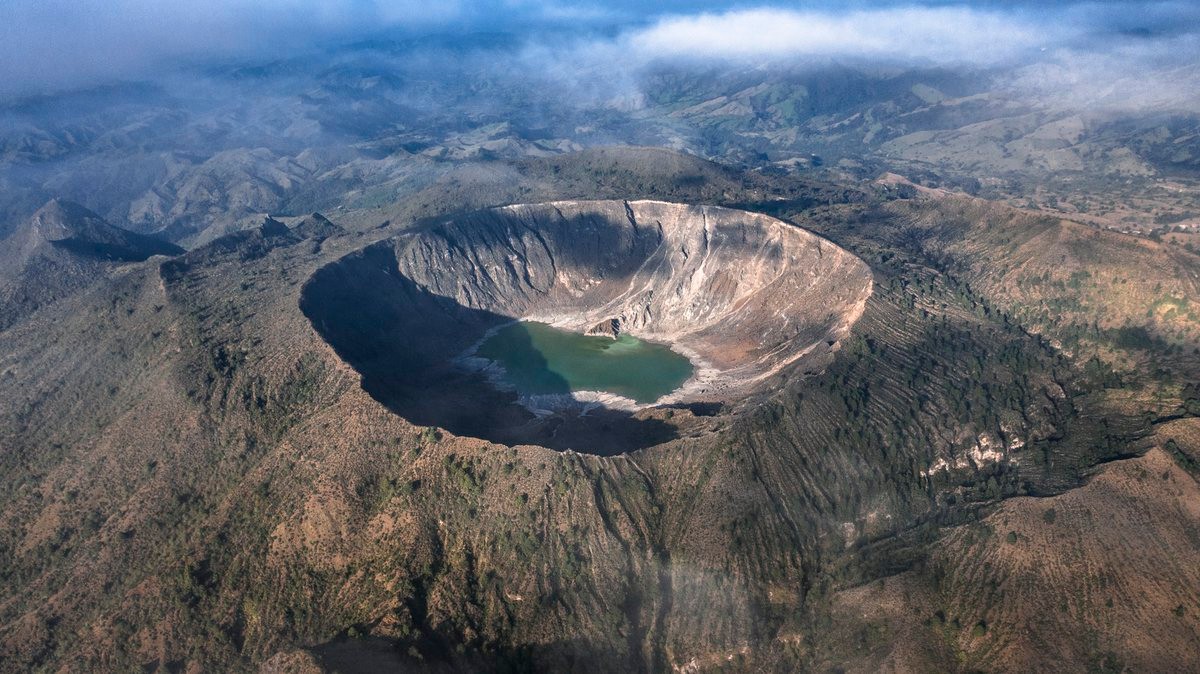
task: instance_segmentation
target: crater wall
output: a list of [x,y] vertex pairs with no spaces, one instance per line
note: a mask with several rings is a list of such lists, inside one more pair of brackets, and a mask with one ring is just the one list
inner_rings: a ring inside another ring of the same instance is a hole
[[[518,319],[536,320],[582,332],[601,326],[670,345],[693,360],[697,375],[659,404],[716,403],[732,405],[762,389],[772,377],[820,369],[863,311],[872,283],[869,268],[849,252],[805,230],[763,215],[723,208],[648,201],[570,201],[495,208],[455,217],[369,248],[320,271],[306,286],[302,303],[305,312],[334,348],[363,374],[366,390],[387,403],[435,387],[455,386],[484,395],[452,363],[496,327]],[[475,435],[488,424],[512,425],[480,409]],[[515,423],[545,426],[548,421],[521,419]],[[431,421],[438,414],[419,414],[418,423]],[[491,396],[472,406],[497,405]],[[663,436],[640,429],[648,438]]]

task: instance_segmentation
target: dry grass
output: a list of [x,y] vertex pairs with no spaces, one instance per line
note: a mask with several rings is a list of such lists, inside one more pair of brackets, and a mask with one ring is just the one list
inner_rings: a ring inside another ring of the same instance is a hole
[[886,645],[861,653],[846,653],[855,670],[931,671],[948,669],[1020,672],[1120,670],[1143,671],[1182,671],[1200,668],[1200,483],[1160,447],[1172,438],[1189,454],[1200,455],[1200,419],[1187,419],[1160,426],[1157,447],[1141,457],[1106,464],[1087,485],[1055,497],[1009,499],[981,522],[952,530],[936,545],[926,568],[840,593],[835,613],[842,629],[852,633],[873,625],[894,637]]

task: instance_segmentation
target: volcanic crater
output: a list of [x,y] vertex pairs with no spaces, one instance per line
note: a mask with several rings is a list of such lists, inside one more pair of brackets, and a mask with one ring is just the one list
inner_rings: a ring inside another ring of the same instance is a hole
[[[869,268],[854,255],[807,231],[767,216],[728,208],[647,201],[562,201],[506,206],[450,217],[355,252],[319,270],[304,287],[300,306],[320,334],[361,376],[366,392],[413,423],[509,445],[534,444],[554,449],[614,455],[709,431],[750,402],[777,390],[782,379],[823,369],[864,308],[873,285]],[[578,392],[566,401],[529,400],[495,383],[500,378],[471,355],[490,333],[516,320],[536,321],[580,333],[633,335],[639,339],[666,344],[692,361],[695,374],[678,389],[648,406],[608,394]]]

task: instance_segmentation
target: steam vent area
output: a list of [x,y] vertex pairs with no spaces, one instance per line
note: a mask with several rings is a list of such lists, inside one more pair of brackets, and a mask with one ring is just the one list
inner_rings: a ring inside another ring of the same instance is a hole
[[854,255],[800,228],[763,215],[723,208],[647,201],[571,201],[495,208],[455,217],[358,251],[318,271],[303,289],[302,309],[327,342],[361,374],[364,388],[371,396],[413,423],[508,445],[531,444],[609,456],[708,431],[748,400],[776,391],[783,379],[823,369],[864,308],[872,287],[870,269]]

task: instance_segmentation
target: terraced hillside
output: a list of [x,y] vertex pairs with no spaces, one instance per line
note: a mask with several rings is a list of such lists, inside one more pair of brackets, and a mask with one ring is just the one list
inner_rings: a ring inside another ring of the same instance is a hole
[[[910,236],[922,239],[921,245],[929,254],[946,261],[951,271],[994,299],[1024,324],[1052,336],[1063,348],[1082,361],[1095,354],[1127,371],[1151,371],[1162,365],[1194,380],[1200,373],[1196,368],[1200,330],[1200,255],[1163,242],[1096,229],[1079,223],[1007,209],[976,200],[951,198],[936,204],[907,204],[894,210]],[[1147,361],[1151,353],[1157,353],[1159,364]]]
[[835,647],[829,661],[848,664],[847,671],[878,671],[880,666],[903,670],[938,669],[941,662],[959,662],[964,669],[1083,671],[1162,671],[1191,666],[1200,634],[1195,616],[1200,607],[1195,538],[1200,490],[1195,467],[1200,448],[1196,418],[1167,423],[1145,444],[1151,448],[1144,455],[1104,465],[1085,487],[1055,497],[1012,499],[980,521],[949,530],[935,545],[928,562],[909,572],[837,594],[834,631],[846,641]]

